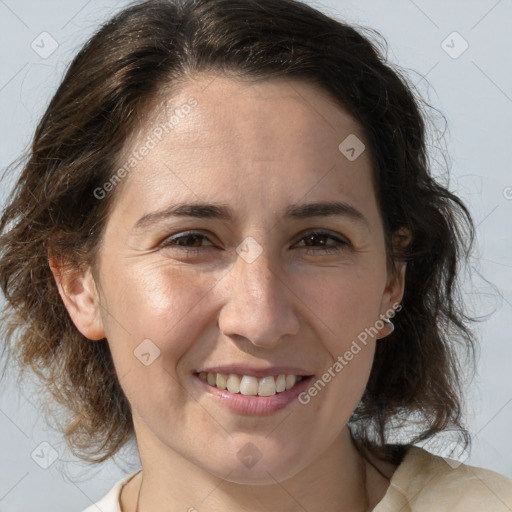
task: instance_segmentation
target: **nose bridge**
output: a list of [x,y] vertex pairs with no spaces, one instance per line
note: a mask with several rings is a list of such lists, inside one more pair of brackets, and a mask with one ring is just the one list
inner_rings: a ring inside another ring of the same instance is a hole
[[244,248],[243,243],[237,251],[239,255],[231,271],[227,292],[227,298],[219,319],[219,326],[225,335],[246,338],[253,344],[270,347],[280,342],[285,335],[297,334],[298,328],[298,321],[293,305],[293,296],[287,288],[284,275],[279,275],[281,267],[274,259],[270,250],[256,245],[253,241],[249,241],[249,246]]
[[[236,279],[240,279],[240,284],[245,288],[247,299],[266,300],[272,299],[275,294],[276,278],[275,270],[276,264],[272,269],[272,264],[270,251],[257,248],[253,246],[246,250],[248,252],[241,252],[245,249],[240,248],[239,257],[236,263]],[[248,246],[251,242],[246,242]]]

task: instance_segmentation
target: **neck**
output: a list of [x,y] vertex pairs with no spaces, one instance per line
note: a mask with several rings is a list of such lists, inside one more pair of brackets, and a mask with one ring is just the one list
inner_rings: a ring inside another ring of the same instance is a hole
[[348,427],[335,440],[328,450],[292,477],[282,481],[274,479],[273,483],[253,485],[231,481],[228,474],[225,478],[219,478],[182,457],[174,451],[166,449],[150,438],[138,439],[139,449],[143,469],[137,498],[138,504],[128,509],[141,512],[186,510],[192,512],[200,510],[222,510],[226,512],[253,512],[274,509],[277,502],[281,512],[297,512],[307,510],[311,512],[362,512],[368,510],[370,501],[366,485],[367,465],[352,442]]

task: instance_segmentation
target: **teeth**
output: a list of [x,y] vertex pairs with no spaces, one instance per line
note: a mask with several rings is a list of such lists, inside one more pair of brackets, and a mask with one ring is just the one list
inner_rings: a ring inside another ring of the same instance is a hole
[[232,393],[239,393],[240,391],[240,380],[238,376],[236,375],[231,374],[228,376],[227,383],[227,390],[231,392]]
[[270,396],[275,395],[277,390],[275,378],[271,376],[262,378],[259,382],[258,395],[261,396]]
[[260,379],[248,375],[241,376],[234,374],[225,374],[200,372],[198,376],[202,380],[206,382],[210,385],[224,390],[226,389],[232,393],[239,393],[249,396],[271,396],[289,389],[302,380],[303,376],[289,375],[268,376]]
[[255,377],[249,376],[243,376],[240,382],[240,393],[246,395],[254,396],[258,394],[258,381]]
[[228,376],[224,374],[216,374],[216,387],[218,387],[220,389],[227,389],[227,380]]
[[285,391],[286,387],[286,379],[285,375],[279,375],[276,381],[276,392],[281,392]]
[[285,383],[286,389],[287,390],[294,386],[296,382],[296,378],[295,375],[288,375],[287,374]]

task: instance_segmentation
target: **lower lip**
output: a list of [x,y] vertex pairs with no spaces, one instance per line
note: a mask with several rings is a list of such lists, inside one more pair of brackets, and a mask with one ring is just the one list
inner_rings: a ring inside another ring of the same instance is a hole
[[269,415],[284,408],[296,399],[299,394],[307,389],[313,376],[306,377],[297,384],[288,390],[267,397],[251,396],[244,395],[240,393],[232,393],[227,390],[223,390],[213,386],[202,380],[196,374],[194,377],[201,389],[216,398],[233,411],[246,415]]

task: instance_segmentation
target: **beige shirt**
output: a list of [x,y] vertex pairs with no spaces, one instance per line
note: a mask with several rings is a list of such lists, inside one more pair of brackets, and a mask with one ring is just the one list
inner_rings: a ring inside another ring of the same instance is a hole
[[[454,462],[448,462],[444,458],[433,455],[421,448],[412,446],[392,476],[388,491],[372,512],[512,512],[512,480],[493,471]],[[84,512],[122,512],[119,500],[122,487],[140,471],[121,479],[98,503],[87,508]]]

